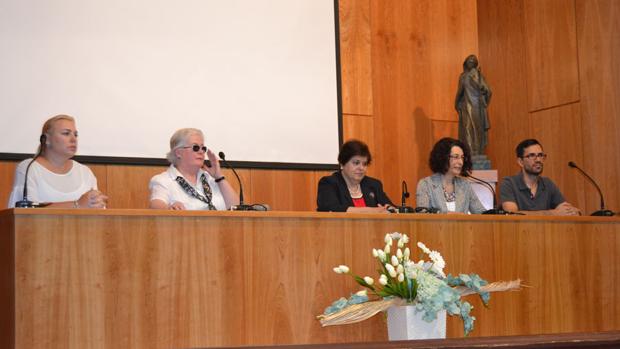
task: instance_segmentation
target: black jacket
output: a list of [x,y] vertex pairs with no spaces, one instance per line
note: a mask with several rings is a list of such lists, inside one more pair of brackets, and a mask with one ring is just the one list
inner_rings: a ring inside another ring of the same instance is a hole
[[[353,207],[354,205],[345,181],[339,170],[331,175],[321,178],[318,185],[317,206],[317,211],[326,211],[345,212],[348,207]],[[367,207],[377,207],[379,203],[383,205],[388,204],[394,206],[383,190],[382,182],[372,177],[365,176],[362,180],[360,184],[364,200]]]

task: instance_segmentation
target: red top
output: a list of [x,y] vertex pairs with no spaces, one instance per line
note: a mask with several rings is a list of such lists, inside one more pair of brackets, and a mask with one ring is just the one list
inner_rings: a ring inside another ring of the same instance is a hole
[[363,197],[359,197],[361,198],[352,198],[352,200],[355,208],[356,207],[366,207],[366,205]]

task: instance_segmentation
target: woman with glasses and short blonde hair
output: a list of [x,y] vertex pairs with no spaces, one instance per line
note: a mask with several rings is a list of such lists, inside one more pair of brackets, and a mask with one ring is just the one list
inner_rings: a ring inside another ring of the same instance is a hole
[[416,192],[416,203],[418,207],[431,208],[438,210],[443,213],[481,213],[486,210],[479,200],[468,181],[464,177],[471,172],[472,167],[470,151],[466,144],[456,139],[446,137],[438,141],[434,146],[430,154],[429,161],[430,168],[434,174],[419,181]]
[[[239,203],[237,194],[222,174],[219,160],[213,152],[204,145],[204,137],[202,131],[194,128],[183,128],[175,132],[170,139],[170,150],[166,156],[171,165],[166,171],[153,177],[149,183],[150,195],[150,208],[159,209],[186,210],[225,210]],[[205,154],[210,162],[210,168],[205,165]]]

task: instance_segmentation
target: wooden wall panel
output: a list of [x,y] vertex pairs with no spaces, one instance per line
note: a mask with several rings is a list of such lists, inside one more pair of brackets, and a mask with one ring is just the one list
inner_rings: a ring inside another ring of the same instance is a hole
[[[268,203],[273,209],[311,211],[316,210],[316,194],[318,178],[315,182],[315,171],[296,171],[276,170],[268,171],[269,175],[253,175],[254,170],[260,173],[266,170],[259,170],[239,169],[238,172],[244,185],[244,194],[246,203]],[[99,189],[109,196],[108,208],[147,208],[149,195],[148,184],[151,177],[166,170],[166,166],[109,165],[99,165],[87,164],[93,171],[97,178]],[[14,170],[17,162],[3,160],[0,164],[0,208],[6,208],[8,199],[13,183]],[[286,183],[285,187],[291,190],[297,190],[297,184],[306,198],[296,202],[292,202],[293,193],[279,193],[268,191],[274,188],[275,181],[280,184]],[[237,192],[239,187],[235,177],[231,170],[223,169],[224,174],[229,182]],[[300,183],[298,177],[306,178],[304,183]],[[332,172],[327,171],[322,173],[328,174]],[[307,182],[308,188],[304,187]]]
[[252,196],[252,203],[266,203],[270,205],[272,210],[301,211],[308,211],[316,209],[317,184],[313,171],[262,170],[251,170]]
[[108,208],[148,208],[149,202],[149,192],[148,185],[151,178],[155,175],[165,171],[167,167],[163,166],[140,166],[118,165],[107,165],[107,174],[108,184],[106,194],[109,197]]
[[372,115],[373,111],[371,61],[370,16],[370,5],[369,0],[339,0],[340,37],[340,51],[342,86],[342,105],[344,113],[360,115]]
[[[432,135],[434,142],[435,142],[442,138],[447,137],[458,138],[458,121],[448,121],[436,120],[432,122]],[[431,149],[430,148],[428,152],[429,154]]]
[[453,108],[458,76],[462,70],[462,62],[467,55],[477,51],[476,1],[376,1],[371,1],[373,93],[376,159],[377,173],[383,181],[387,192],[392,198],[400,194],[400,181],[405,180],[414,183],[419,179],[425,166],[428,150],[433,145],[431,120],[440,119],[455,120],[456,116]]
[[108,166],[106,165],[96,165],[92,164],[87,166],[91,169],[97,180],[97,184],[98,190],[104,193],[108,192],[107,178],[107,174]]
[[[530,123],[532,127],[532,137],[537,139],[541,142],[548,157],[544,165],[544,176],[550,177],[563,193],[567,201],[579,208],[587,214],[584,193],[587,188],[582,175],[567,165],[570,160],[579,164],[583,163],[581,135],[582,124],[581,119],[581,109],[579,103],[575,103],[530,114]],[[515,173],[519,170],[515,160]]]
[[[431,106],[429,109],[432,120],[458,121],[458,114],[454,108],[454,99],[458,85],[458,77],[463,72],[462,63],[469,54],[479,54],[478,43],[477,10],[476,1],[421,1],[424,7],[428,6],[427,13],[414,13],[414,33],[418,31],[428,38],[428,42],[415,42],[416,36],[410,37],[421,51],[420,56],[413,58],[416,68],[414,73],[427,76],[429,85],[425,86],[430,99],[421,101],[423,107],[427,102]],[[415,86],[419,88],[423,86]]]
[[366,116],[345,114],[343,117],[343,140],[346,141],[350,139],[357,139],[367,143],[371,151],[374,149],[374,137],[375,133],[374,124],[374,118],[371,116]]
[[493,92],[492,99],[489,108],[489,115],[491,127],[489,131],[489,144],[487,148],[487,154],[492,162],[492,167],[498,170],[499,177],[513,174],[515,163],[515,147],[522,139],[531,138],[531,133],[527,108],[527,93],[525,55],[524,18],[523,0],[507,0],[503,1],[487,0],[478,0],[478,23],[479,29],[481,65]]
[[7,161],[0,161],[0,209],[8,207],[8,200],[12,189],[14,178],[15,169],[17,165],[17,162]]
[[[620,211],[620,102],[620,32],[620,2],[613,0],[577,0],[577,25],[580,71],[580,84],[582,112],[584,159],[583,166],[598,182],[605,196],[606,206],[615,211]],[[586,184],[586,195],[588,211],[599,209],[599,197],[594,187],[590,184]]]
[[530,111],[538,110],[573,102],[579,100],[579,91],[575,7],[574,0],[524,0],[524,21],[526,37],[527,69],[528,104]]

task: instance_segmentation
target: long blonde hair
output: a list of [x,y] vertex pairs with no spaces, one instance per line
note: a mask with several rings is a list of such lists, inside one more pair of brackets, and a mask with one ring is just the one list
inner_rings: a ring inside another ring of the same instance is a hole
[[51,135],[49,131],[53,128],[55,123],[60,120],[66,120],[75,123],[75,119],[68,115],[61,114],[53,117],[47,120],[43,125],[40,138],[40,143],[37,152],[43,155],[47,148],[47,141]]

